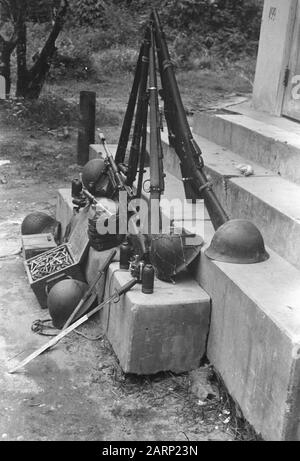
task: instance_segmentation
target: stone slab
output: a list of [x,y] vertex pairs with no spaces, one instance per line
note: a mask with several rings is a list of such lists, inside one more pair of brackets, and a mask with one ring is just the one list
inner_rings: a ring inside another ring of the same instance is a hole
[[300,135],[296,132],[292,132],[278,126],[272,125],[261,120],[257,120],[242,114],[229,114],[231,115],[198,113],[194,117],[194,133],[207,139],[219,145],[227,148],[239,154],[244,160],[244,162],[254,162],[291,181],[300,184]]
[[[122,369],[127,373],[146,375],[168,370],[178,373],[194,369],[198,367],[204,354],[208,331],[210,311],[210,299],[194,280],[185,274],[179,282],[174,285],[155,279],[154,293],[150,295],[142,294],[141,285],[137,285],[115,304],[113,303],[102,311],[101,321],[110,342],[120,362]],[[113,290],[128,282],[131,278],[130,272],[119,270],[119,263],[113,263],[110,267],[106,287],[106,297],[113,293]]]

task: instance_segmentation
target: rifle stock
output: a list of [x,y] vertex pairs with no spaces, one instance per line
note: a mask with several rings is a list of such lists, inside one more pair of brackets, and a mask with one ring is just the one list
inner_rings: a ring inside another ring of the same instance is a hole
[[164,34],[157,11],[153,9],[151,16],[154,26],[156,43],[165,102],[167,109],[165,113],[169,130],[171,130],[172,143],[179,158],[185,169],[188,174],[191,186],[198,198],[204,198],[205,204],[215,230],[230,219],[229,218],[213,191],[210,183],[203,170],[204,165],[201,150],[194,139],[191,132],[187,119],[177,83],[173,66],[170,57]]

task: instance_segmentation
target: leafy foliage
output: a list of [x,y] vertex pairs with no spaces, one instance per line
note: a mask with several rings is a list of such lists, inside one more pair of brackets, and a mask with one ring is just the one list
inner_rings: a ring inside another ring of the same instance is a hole
[[164,22],[168,25],[171,36],[178,39],[178,31],[180,31],[183,41],[181,47],[184,51],[183,60],[192,46],[188,46],[188,40],[193,43],[193,51],[199,53],[204,53],[208,51],[212,54],[216,54],[223,58],[231,59],[242,53],[246,55],[253,55],[256,53],[260,29],[260,20],[263,2],[259,2],[256,0],[208,0],[204,1],[192,0],[168,0],[165,4],[163,11]]
[[194,55],[205,57],[207,53],[216,54],[226,59],[234,59],[238,54],[254,55],[257,50],[263,1],[259,0],[154,0],[71,0],[72,18],[78,23],[97,27],[95,34],[98,38],[97,44],[98,48],[104,48],[118,44],[132,44],[141,34],[141,27],[148,16],[151,7],[156,6],[159,11],[168,36],[173,46],[176,62],[185,64],[190,60],[194,60]]
[[69,18],[71,22],[82,24],[93,24],[99,21],[103,16],[105,6],[105,2],[102,0],[70,0],[70,13]]
[[82,40],[81,35],[75,34],[69,35],[63,32],[57,43],[57,49],[52,61],[52,65],[48,79],[49,80],[71,79],[84,80],[93,77],[94,73],[93,63],[91,55],[91,51]]

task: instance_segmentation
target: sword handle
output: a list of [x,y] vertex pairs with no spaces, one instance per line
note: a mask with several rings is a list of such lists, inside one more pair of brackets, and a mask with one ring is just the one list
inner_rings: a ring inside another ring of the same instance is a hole
[[117,290],[119,296],[126,293],[127,292],[134,286],[138,283],[137,279],[133,279],[131,280],[119,290]]

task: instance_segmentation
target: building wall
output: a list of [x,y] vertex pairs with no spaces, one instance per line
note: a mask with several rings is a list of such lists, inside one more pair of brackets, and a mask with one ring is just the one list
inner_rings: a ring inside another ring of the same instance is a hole
[[290,52],[295,20],[298,0],[265,0],[262,21],[256,71],[253,95],[253,105],[255,109],[265,111],[272,114],[281,115],[284,92],[284,79],[285,71],[289,61]]

